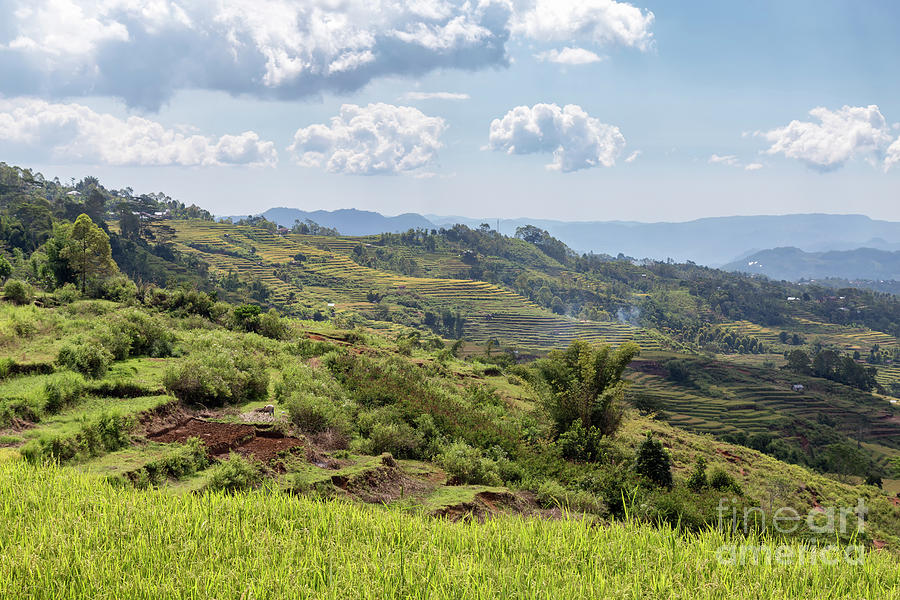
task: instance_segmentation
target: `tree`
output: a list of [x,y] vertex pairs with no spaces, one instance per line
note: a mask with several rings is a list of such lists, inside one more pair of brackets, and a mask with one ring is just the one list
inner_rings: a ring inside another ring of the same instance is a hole
[[794,350],[789,353],[787,357],[787,368],[799,374],[809,374],[811,370],[811,362],[809,356],[803,350]]
[[67,260],[71,269],[80,277],[81,291],[85,292],[88,278],[106,276],[114,273],[118,270],[112,258],[108,235],[94,223],[87,214],[82,213],[76,220],[71,229],[68,245],[60,253],[62,257]]
[[12,273],[13,269],[11,265],[6,258],[0,255],[0,281],[4,280],[9,277]]
[[550,353],[547,358],[537,361],[536,367],[543,383],[540,387],[543,405],[555,423],[558,435],[568,431],[575,420],[580,420],[585,431],[595,426],[604,435],[610,435],[616,431],[622,417],[622,401],[626,384],[622,377],[625,368],[639,352],[639,347],[633,343],[627,343],[614,352],[607,346],[593,347],[583,340],[576,340],[565,351],[557,350]]
[[635,460],[635,469],[637,473],[645,477],[657,485],[671,489],[673,481],[671,470],[671,456],[660,441],[653,439],[652,433],[648,431],[646,437],[639,446]]

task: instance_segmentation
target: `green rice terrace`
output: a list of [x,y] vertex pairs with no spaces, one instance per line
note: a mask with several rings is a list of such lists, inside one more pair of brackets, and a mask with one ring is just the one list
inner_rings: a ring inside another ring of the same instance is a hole
[[[197,221],[173,221],[178,249],[195,254],[208,263],[217,274],[237,273],[241,278],[258,280],[269,290],[272,303],[287,311],[304,304],[323,309],[330,303],[338,310],[372,311],[376,305],[369,300],[372,293],[391,293],[420,299],[435,311],[450,310],[460,313],[465,323],[460,333],[474,343],[495,340],[501,345],[532,349],[551,348],[579,339],[618,345],[627,341],[636,341],[646,348],[659,348],[659,336],[631,325],[614,322],[597,322],[557,316],[511,291],[490,283],[465,279],[403,276],[360,266],[342,252],[359,244],[359,240],[298,235],[281,236],[259,228]],[[298,253],[304,257],[302,261],[294,260]],[[279,268],[284,270],[281,278],[276,273]]]

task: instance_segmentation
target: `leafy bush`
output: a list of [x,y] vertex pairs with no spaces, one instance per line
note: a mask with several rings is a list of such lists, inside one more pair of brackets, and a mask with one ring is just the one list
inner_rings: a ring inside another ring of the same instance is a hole
[[114,358],[112,354],[100,344],[80,341],[73,344],[66,344],[58,351],[57,361],[60,365],[78,372],[87,377],[94,378],[100,378],[105,374]]
[[133,356],[150,356],[156,358],[171,356],[174,348],[175,336],[160,318],[136,309],[126,309],[112,319],[107,329],[101,336],[101,342],[113,355],[118,361]]
[[301,392],[296,392],[284,403],[292,423],[307,433],[318,433],[330,429],[336,429],[342,432],[346,431],[347,427],[346,421],[339,407],[330,399]]
[[708,482],[706,472],[706,460],[702,457],[698,457],[693,470],[687,482],[688,489],[695,492],[699,492],[708,486]]
[[250,332],[255,332],[259,331],[261,310],[260,306],[251,304],[242,304],[232,308],[232,325],[234,329]]
[[261,400],[267,396],[269,376],[264,364],[256,357],[238,348],[230,348],[218,347],[190,356],[178,366],[169,368],[164,375],[163,381],[165,388],[182,402],[214,406],[243,401]]
[[59,412],[62,408],[76,404],[83,394],[85,390],[84,381],[80,376],[72,373],[62,373],[46,383],[45,383],[42,394],[44,399],[45,411],[52,414]]
[[206,485],[206,489],[216,491],[222,491],[230,493],[249,490],[257,486],[262,481],[262,469],[260,463],[245,458],[238,454],[231,453],[228,458],[212,468],[210,477]]
[[633,343],[624,344],[614,352],[608,346],[594,347],[581,340],[576,340],[565,350],[556,350],[550,353],[547,358],[536,361],[535,368],[540,376],[539,390],[543,407],[554,422],[558,433],[566,432],[576,420],[581,420],[583,425],[597,427],[603,435],[611,435],[617,430],[623,416],[622,403],[625,387],[622,376],[626,367],[639,352],[639,348]]
[[377,423],[373,426],[370,436],[373,454],[379,454],[387,452],[398,458],[417,458],[423,444],[422,440],[417,431],[405,422],[397,423]]
[[658,440],[654,440],[650,431],[641,443],[636,454],[635,465],[636,472],[655,484],[663,487],[672,488],[671,458],[669,453]]
[[278,340],[287,339],[290,329],[289,322],[280,316],[278,312],[273,309],[271,309],[261,316],[259,320],[257,332],[265,337]]
[[22,281],[15,279],[9,279],[4,286],[4,298],[8,301],[20,305],[31,303],[33,299],[33,290],[30,285]]
[[581,421],[576,419],[565,433],[561,435],[557,442],[564,457],[571,460],[588,461],[598,461],[602,459],[602,445],[603,435],[597,427],[592,426],[586,430]]
[[61,462],[68,462],[83,457],[91,457],[118,450],[130,444],[129,432],[135,424],[131,416],[112,413],[104,413],[99,416],[82,424],[80,429],[75,435],[45,435],[30,441],[22,448],[21,453],[29,462],[39,462],[45,459],[57,460]]
[[720,468],[718,468],[713,470],[709,477],[709,486],[714,489],[721,492],[726,492],[730,491],[738,495],[742,495],[743,491],[741,487],[733,477]]
[[206,447],[199,438],[194,437],[187,440],[186,444],[180,446],[171,451],[161,458],[145,465],[130,476],[134,486],[142,489],[163,483],[167,478],[180,479],[191,475],[205,468],[210,464]]
[[498,473],[494,462],[484,458],[480,449],[474,448],[463,442],[454,442],[449,445],[436,457],[436,461],[451,477],[451,483],[458,484],[502,485],[502,481]]

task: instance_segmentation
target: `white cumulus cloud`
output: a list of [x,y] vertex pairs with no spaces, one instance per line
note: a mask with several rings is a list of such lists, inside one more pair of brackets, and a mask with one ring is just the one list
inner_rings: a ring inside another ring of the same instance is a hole
[[900,137],[887,148],[884,164],[885,171],[897,164],[900,163]]
[[122,119],[110,114],[97,113],[88,107],[77,104],[55,104],[35,99],[0,100],[0,140],[6,143],[48,149],[54,158],[77,162],[94,162],[111,165],[204,166],[232,165],[273,166],[277,163],[277,153],[273,142],[263,141],[253,131],[218,137],[186,134],[151,120],[135,116]]
[[653,12],[643,10],[628,3],[609,0],[525,0],[517,3],[518,9],[514,17],[513,32],[539,41],[554,42],[580,39],[603,45],[616,44],[646,50],[651,46],[653,37],[650,28],[654,19]]
[[587,114],[579,105],[567,105],[562,108],[555,104],[537,104],[531,107],[525,106],[515,107],[500,119],[494,119],[490,126],[489,149],[502,150],[510,154],[552,153],[553,159],[548,168],[565,172],[601,166],[611,167],[625,146],[626,140],[617,127],[603,123]]
[[889,126],[876,104],[865,107],[844,106],[833,111],[823,107],[814,108],[808,113],[818,122],[793,120],[787,126],[756,134],[767,140],[771,145],[765,152],[770,155],[779,154],[801,161],[811,168],[822,171],[830,171],[840,168],[850,160],[858,157],[865,158],[874,163],[882,163],[893,139]]
[[358,175],[396,174],[414,170],[432,163],[442,145],[440,137],[447,127],[443,118],[427,116],[416,108],[379,103],[362,106],[346,104],[341,107],[340,113],[327,124],[317,124],[298,129],[289,148],[300,165],[308,167],[322,167],[331,172]]
[[756,171],[764,168],[764,165],[761,163],[756,162],[752,163],[749,163],[743,168],[747,171]]
[[566,47],[561,50],[553,49],[539,53],[535,55],[539,60],[567,65],[581,65],[594,63],[602,61],[604,58],[591,51],[581,48]]
[[388,76],[418,76],[445,68],[472,70],[509,64],[507,45],[511,37],[545,43],[563,42],[584,45],[619,45],[646,50],[651,44],[653,14],[624,2],[607,0],[13,0],[0,0],[0,77],[5,95],[40,95],[54,98],[93,95],[121,97],[131,106],[156,109],[180,89],[204,89],[269,98],[290,99],[323,93],[354,91],[376,78]]
[[460,101],[469,100],[471,95],[464,93],[441,92],[408,92],[401,97],[403,100],[410,101],[439,100]]

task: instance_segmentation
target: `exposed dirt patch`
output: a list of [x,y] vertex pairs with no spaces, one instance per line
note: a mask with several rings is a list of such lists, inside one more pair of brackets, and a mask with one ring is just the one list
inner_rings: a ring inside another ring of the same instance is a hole
[[333,476],[331,480],[334,485],[351,495],[367,503],[387,503],[406,497],[419,495],[428,491],[433,487],[427,482],[413,478],[404,473],[390,454],[383,454],[381,458],[381,465],[350,477],[339,475]]
[[742,459],[738,456],[735,455],[729,451],[721,449],[717,449],[717,452],[722,456],[729,462],[734,463],[739,463]]
[[286,436],[276,431],[263,430],[251,425],[220,423],[206,421],[192,417],[179,423],[157,430],[147,436],[150,440],[164,443],[183,442],[192,437],[197,437],[203,442],[212,456],[218,457],[233,451],[245,455],[252,456],[264,462],[268,462],[284,453],[302,450],[306,447],[302,438]]
[[486,491],[477,493],[471,501],[443,507],[433,512],[432,516],[444,517],[454,521],[465,519],[475,519],[482,521],[493,516],[507,513],[528,514],[540,513],[532,499],[505,491],[498,492]]

